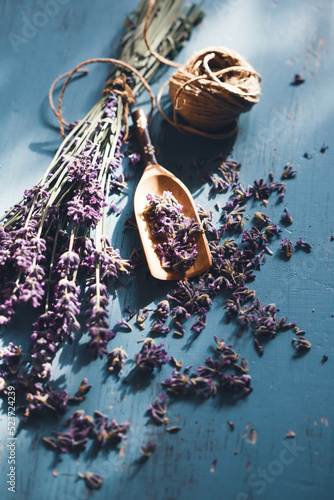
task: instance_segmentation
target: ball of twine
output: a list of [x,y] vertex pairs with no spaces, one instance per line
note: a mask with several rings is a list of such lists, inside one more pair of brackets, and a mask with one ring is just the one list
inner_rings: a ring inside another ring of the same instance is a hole
[[[169,80],[169,95],[173,104],[173,124],[181,130],[214,138],[233,134],[236,130],[238,125],[238,118],[241,113],[249,111],[255,103],[259,101],[261,77],[247,61],[240,55],[229,49],[221,47],[214,47],[205,49],[193,55]],[[186,124],[179,123],[178,115],[184,119]],[[218,133],[223,129],[229,129],[223,133]]]
[[[148,39],[148,31],[150,18],[155,4],[155,0],[149,0],[148,8],[144,22],[143,37],[147,47],[151,54],[162,63],[178,68],[177,72],[163,85],[158,94],[157,99],[158,108],[163,117],[172,125],[182,132],[199,135],[215,139],[221,139],[233,135],[238,127],[238,118],[240,114],[249,111],[255,103],[259,101],[261,77],[243,56],[232,50],[222,47],[210,47],[196,53],[187,61],[185,65],[181,65],[162,56],[152,48]],[[173,120],[166,116],[161,107],[161,99],[166,86],[169,85],[169,95],[173,104]]]
[[[241,55],[232,50],[221,47],[211,47],[194,54],[163,86],[159,92],[157,100],[159,111],[168,122],[183,132],[195,134],[215,139],[221,139],[232,135],[236,132],[238,125],[238,118],[240,114],[249,111],[255,103],[259,101],[261,76],[255,70]],[[167,85],[169,85],[169,95],[173,104],[173,120],[166,116],[161,107],[161,98]],[[183,121],[178,121],[181,116]]]

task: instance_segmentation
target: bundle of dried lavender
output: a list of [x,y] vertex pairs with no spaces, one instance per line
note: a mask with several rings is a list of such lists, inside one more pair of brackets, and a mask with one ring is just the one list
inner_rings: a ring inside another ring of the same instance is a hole
[[[120,170],[123,156],[121,149],[124,130],[124,108],[127,104],[122,93],[124,83],[116,78],[108,86],[108,90],[82,120],[68,127],[67,135],[41,180],[31,189],[25,191],[23,198],[0,219],[0,325],[9,325],[19,304],[27,304],[34,308],[42,306],[44,310],[33,325],[31,356],[23,361],[19,347],[13,345],[2,358],[0,374],[2,392],[9,383],[24,393],[26,400],[24,407],[26,416],[44,407],[66,409],[67,395],[62,394],[56,404],[50,405],[50,399],[57,399],[48,382],[51,376],[51,363],[60,347],[80,329],[78,317],[81,310],[80,288],[78,284],[78,273],[84,273],[90,302],[86,326],[91,338],[89,344],[93,359],[106,354],[106,346],[114,334],[109,328],[107,284],[112,280],[131,271],[130,261],[123,259],[118,250],[111,247],[106,226],[108,195],[121,191],[125,184],[124,174]],[[150,24],[150,37],[156,49],[164,56],[173,56],[188,39],[193,27],[204,14],[193,5],[186,12],[182,7],[182,0],[157,0]],[[128,31],[121,44],[121,58],[132,65],[149,81],[160,65],[149,53],[144,43],[140,43],[148,0],[142,0],[133,18],[128,20]],[[142,91],[142,82],[136,77],[128,75],[126,81],[132,88],[133,96]]]

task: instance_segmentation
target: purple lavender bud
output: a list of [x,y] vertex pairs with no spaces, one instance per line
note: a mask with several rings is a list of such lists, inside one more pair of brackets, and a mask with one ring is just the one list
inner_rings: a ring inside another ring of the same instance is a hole
[[293,250],[293,243],[291,239],[289,241],[287,238],[283,238],[281,242],[281,246],[283,251],[287,258],[289,258],[292,256]]
[[270,222],[271,222],[270,217],[267,215],[261,212],[255,212],[254,215],[255,221],[258,225],[263,226],[264,226]]
[[165,345],[162,343],[157,346],[152,338],[146,338],[140,352],[136,354],[134,360],[137,366],[145,373],[152,373],[156,367],[160,367],[168,362],[169,358],[166,351],[161,348]]
[[84,378],[81,382],[77,392],[78,397],[79,396],[83,396],[87,394],[90,390],[92,387],[92,385],[88,385],[88,381],[87,378]]
[[140,154],[136,153],[133,153],[128,156],[128,158],[130,163],[133,167],[138,164],[141,160],[141,158]]
[[254,338],[254,342],[255,348],[259,356],[262,357],[264,353],[263,347],[262,346],[257,338]]
[[165,424],[169,423],[169,420],[166,415],[167,409],[167,395],[163,393],[157,397],[153,403],[149,405],[147,411],[150,416],[156,423],[161,424]]
[[293,219],[291,215],[288,211],[286,207],[284,209],[284,213],[285,214],[281,215],[281,219],[287,224],[291,224],[293,221]]
[[305,78],[300,74],[295,74],[293,80],[292,85],[298,86],[299,85],[305,82]]
[[122,373],[122,370],[126,360],[128,356],[125,350],[121,347],[119,348],[115,348],[110,352],[108,354],[108,367],[109,371],[116,371]]
[[141,452],[146,458],[150,457],[152,453],[156,450],[156,444],[153,439],[150,439],[146,444],[141,446]]
[[174,197],[171,192],[165,191],[162,196],[156,195],[155,196],[149,195],[147,197],[148,203],[144,209],[143,214],[147,219],[153,237],[160,241],[156,245],[155,250],[159,257],[163,268],[173,270],[182,274],[193,265],[198,253],[195,237],[200,231],[199,225],[194,221],[183,215],[181,206]]
[[79,478],[84,479],[87,487],[92,490],[94,489],[98,489],[102,486],[105,479],[105,477],[95,473],[92,473],[86,470],[85,474],[83,474],[79,472],[78,475]]
[[280,227],[277,225],[271,222],[267,227],[266,225],[265,232],[268,237],[271,237],[278,236],[281,231]]
[[301,238],[296,242],[296,246],[299,248],[306,249],[304,250],[310,251],[312,249],[312,245],[306,242]]
[[179,372],[175,369],[173,371],[171,376],[162,383],[166,388],[168,392],[174,395],[179,396],[184,394],[188,394],[195,393],[197,388],[196,386],[196,382],[191,380],[188,376]]
[[297,339],[295,338],[292,339],[292,343],[294,348],[298,351],[309,351],[312,345],[305,337],[301,336],[300,335]]
[[293,169],[293,166],[288,163],[287,163],[284,168],[284,170],[282,174],[282,178],[284,179],[288,179],[294,177],[294,174],[298,171]]

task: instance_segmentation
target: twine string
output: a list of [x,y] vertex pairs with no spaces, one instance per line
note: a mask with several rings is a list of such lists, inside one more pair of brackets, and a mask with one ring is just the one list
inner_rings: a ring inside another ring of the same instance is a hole
[[[139,78],[143,85],[149,92],[151,100],[151,109],[147,119],[151,118],[155,104],[155,98],[151,88],[147,81],[136,68],[125,62],[112,58],[94,58],[82,62],[70,71],[59,76],[53,83],[50,88],[49,95],[49,99],[50,105],[59,122],[61,135],[64,139],[65,137],[64,125],[67,125],[62,116],[62,102],[65,91],[70,81],[74,74],[80,71],[88,71],[80,69],[84,66],[98,62],[101,63],[113,64],[118,67],[125,69],[135,74]],[[131,87],[126,82],[126,77],[123,72],[120,76],[108,81],[103,92],[106,92],[112,90],[122,96],[124,104],[124,118],[126,130],[123,139],[123,143],[126,141],[129,128],[128,123],[129,105],[135,102]],[[58,112],[53,104],[53,91],[55,86],[61,79],[66,77],[66,81],[63,85],[58,102]],[[123,90],[117,89],[111,89],[107,87],[113,84],[117,84]]]
[[[50,106],[56,117],[58,118],[58,113],[54,105],[53,99],[53,95],[54,89],[58,82],[69,75],[69,71],[58,76],[54,81],[50,87],[48,97]],[[78,70],[78,73],[88,74],[88,70],[86,69],[81,69],[83,70]],[[63,118],[62,122],[64,126],[68,127],[69,125]]]

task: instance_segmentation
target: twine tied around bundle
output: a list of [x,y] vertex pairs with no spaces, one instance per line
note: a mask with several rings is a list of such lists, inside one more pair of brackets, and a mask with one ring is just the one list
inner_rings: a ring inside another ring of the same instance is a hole
[[[113,58],[93,58],[85,61],[77,65],[74,69],[59,76],[57,78],[52,84],[49,91],[49,100],[50,106],[59,122],[61,135],[65,138],[64,126],[68,126],[68,123],[62,118],[62,100],[66,89],[71,79],[75,73],[88,73],[87,69],[80,69],[84,66],[97,62],[102,63],[113,64],[135,74],[149,93],[151,100],[151,110],[148,116],[149,120],[151,116],[155,105],[155,98],[151,88],[146,79],[142,76],[138,70],[129,64]],[[124,108],[123,113],[123,119],[125,123],[125,132],[122,140],[123,144],[127,139],[129,130],[128,121],[129,108],[135,101],[131,87],[127,84],[125,72],[118,76],[107,81],[102,94],[112,92],[121,96]],[[53,92],[56,85],[60,80],[66,78],[65,82],[63,85],[58,102],[58,111],[55,107],[53,100]]]
[[[157,96],[157,106],[162,116],[172,125],[182,132],[199,135],[214,139],[222,139],[234,134],[238,127],[238,118],[241,113],[249,111],[255,103],[259,101],[261,76],[241,55],[234,51],[223,47],[210,47],[196,53],[183,65],[176,63],[165,58],[152,49],[148,39],[148,27],[155,0],[149,0],[149,5],[146,15],[143,34],[146,45],[151,54],[162,63],[178,68],[178,70],[169,80],[164,83]],[[162,109],[161,104],[162,94],[169,84],[169,95],[173,105],[173,120],[166,116]],[[179,116],[182,120],[180,123]]]

